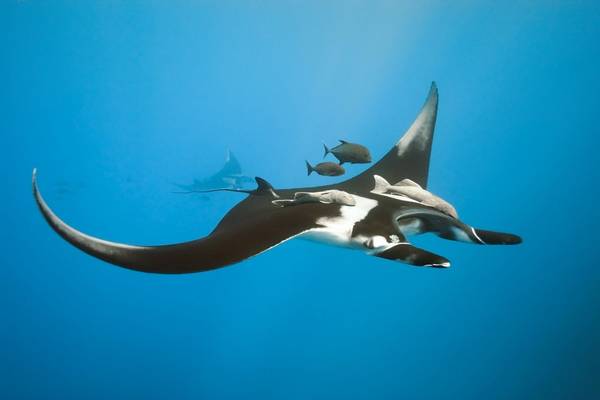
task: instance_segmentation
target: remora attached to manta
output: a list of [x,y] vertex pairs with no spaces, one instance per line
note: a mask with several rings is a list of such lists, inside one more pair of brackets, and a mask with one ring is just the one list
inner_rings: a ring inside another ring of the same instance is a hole
[[[290,239],[300,236],[340,246],[360,249],[371,255],[417,266],[447,267],[451,264],[443,257],[414,246],[406,240],[409,235],[431,232],[442,238],[477,244],[516,244],[522,241],[517,235],[476,229],[428,204],[401,196],[374,192],[376,174],[389,182],[398,182],[408,179],[426,191],[427,186],[430,156],[438,105],[438,90],[433,82],[428,97],[419,115],[405,134],[382,159],[362,173],[341,183],[311,188],[275,189],[263,179],[257,178],[258,188],[252,191],[243,191],[249,195],[229,211],[211,233],[206,237],[184,243],[155,246],[136,246],[106,241],[75,230],[56,216],[43,199],[37,185],[35,169],[33,176],[33,195],[42,214],[50,226],[68,242],[90,255],[119,266],[143,272],[173,274],[207,271],[236,263],[265,251]],[[354,201],[321,201],[324,192],[333,190],[347,193]],[[295,201],[292,207],[281,207],[272,202],[277,199],[298,199],[297,193],[307,197],[312,201]]]

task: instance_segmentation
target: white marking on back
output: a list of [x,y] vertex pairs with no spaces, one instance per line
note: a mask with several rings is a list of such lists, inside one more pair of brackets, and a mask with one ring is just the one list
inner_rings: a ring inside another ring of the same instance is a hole
[[422,151],[425,147],[427,143],[427,137],[423,135],[421,130],[411,129],[402,138],[396,145],[398,150],[397,155],[401,157],[409,146],[416,146],[418,150]]
[[423,151],[431,140],[431,136],[433,132],[433,125],[435,122],[435,114],[437,107],[437,92],[431,92],[423,108],[411,126],[396,144],[398,156],[402,156],[405,151],[410,147],[418,151]]

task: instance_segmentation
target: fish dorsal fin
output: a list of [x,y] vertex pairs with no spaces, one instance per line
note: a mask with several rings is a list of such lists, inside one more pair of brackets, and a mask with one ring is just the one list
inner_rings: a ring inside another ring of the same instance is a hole
[[255,180],[258,186],[254,193],[258,195],[271,195],[276,198],[280,198],[279,197],[274,190],[273,186],[267,181],[264,179],[259,177],[255,177]]
[[388,189],[390,185],[388,181],[382,177],[378,175],[374,175],[375,184],[373,189],[372,192],[379,193],[385,193]]
[[410,186],[420,188],[422,188],[419,184],[409,179],[403,179],[395,184],[394,186]]
[[350,143],[344,140],[339,139],[339,142],[342,144],[347,144]]

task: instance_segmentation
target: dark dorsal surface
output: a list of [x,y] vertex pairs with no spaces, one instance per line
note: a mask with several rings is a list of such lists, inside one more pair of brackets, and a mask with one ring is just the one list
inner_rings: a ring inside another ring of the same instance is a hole
[[[370,192],[374,184],[372,175],[380,175],[392,183],[408,178],[426,188],[432,140],[437,111],[438,98],[436,85],[432,84],[426,103],[415,121],[399,142],[380,160],[358,176],[337,184],[318,187],[278,190],[262,178],[256,178],[257,190],[248,191],[249,195],[226,214],[210,235],[194,241],[170,245],[152,246],[136,246],[106,241],[80,232],[68,225],[52,212],[43,199],[38,189],[35,171],[33,177],[33,194],[41,213],[52,228],[67,241],[83,251],[100,259],[123,267],[145,272],[162,273],[183,273],[204,271],[232,264],[267,250],[280,243],[319,226],[319,220],[340,216],[341,205],[337,204],[307,203],[292,207],[276,207],[271,202],[274,197],[291,198],[295,192],[307,191],[311,192],[336,189],[360,196],[373,197]],[[235,166],[229,165],[229,172],[238,170]]]

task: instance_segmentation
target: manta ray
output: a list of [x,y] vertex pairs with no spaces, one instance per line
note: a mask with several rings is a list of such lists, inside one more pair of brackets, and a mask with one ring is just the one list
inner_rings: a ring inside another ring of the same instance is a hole
[[[247,196],[227,213],[210,234],[202,238],[182,243],[156,246],[140,246],[111,242],[85,234],[66,224],[47,205],[38,188],[35,169],[33,175],[33,195],[42,214],[52,229],[69,243],[92,256],[121,267],[149,273],[178,274],[206,271],[234,264],[266,251],[293,238],[301,237],[348,248],[358,249],[372,256],[416,266],[447,268],[451,264],[446,258],[415,246],[409,242],[409,236],[430,232],[444,239],[484,245],[521,243],[521,238],[513,234],[477,229],[434,207],[407,197],[375,190],[375,176],[379,176],[390,182],[398,182],[407,179],[427,190],[430,157],[438,106],[438,91],[436,85],[432,83],[427,99],[416,119],[399,141],[377,162],[355,177],[335,184],[308,188],[276,189],[264,179],[256,178],[257,186],[255,190],[238,190]],[[278,200],[287,200],[290,206],[278,206]]]
[[218,188],[241,188],[247,183],[252,182],[251,178],[242,174],[242,171],[240,163],[230,150],[228,150],[226,161],[220,170],[212,175],[204,179],[194,179],[193,183],[188,185],[178,184],[174,184],[179,188],[186,191],[191,192],[206,190],[210,190]]

